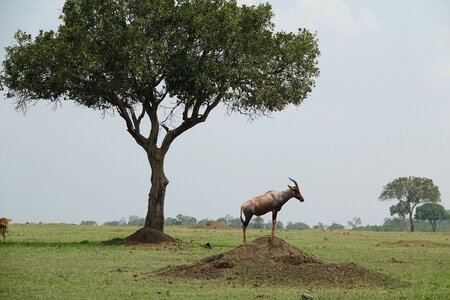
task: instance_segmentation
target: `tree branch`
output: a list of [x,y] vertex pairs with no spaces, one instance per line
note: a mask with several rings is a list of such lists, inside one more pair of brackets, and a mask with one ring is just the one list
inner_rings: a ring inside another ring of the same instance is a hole
[[154,98],[153,94],[151,94],[148,99],[148,103],[152,103],[151,104],[146,106],[146,111],[150,119],[150,126],[151,124],[150,133],[148,139],[148,141],[152,146],[157,147],[157,144],[159,132],[159,121],[157,113],[159,101],[158,101]]
[[203,103],[208,101],[202,101],[198,100],[195,104],[191,116],[188,118],[184,119],[182,123],[177,127],[173,129],[168,131],[163,141],[161,146],[161,150],[165,153],[167,152],[172,142],[180,135],[184,132],[188,130],[196,125],[205,121],[209,115],[209,114],[220,102],[223,96],[224,92],[219,92],[215,99],[212,103],[208,103],[202,115],[199,112],[201,107]]
[[140,134],[140,121],[143,117],[142,112],[138,119],[135,114],[134,110],[131,106],[126,103],[122,101],[114,94],[109,94],[110,103],[117,107],[117,109],[119,114],[125,121],[127,128],[127,130],[139,145],[145,148],[146,141],[145,137]]
[[[161,123],[161,125],[168,133],[169,129],[167,125],[165,125],[167,121],[172,119],[175,111],[182,103],[180,102],[173,107],[172,107],[170,111],[166,117]],[[171,122],[170,120],[169,123]]]

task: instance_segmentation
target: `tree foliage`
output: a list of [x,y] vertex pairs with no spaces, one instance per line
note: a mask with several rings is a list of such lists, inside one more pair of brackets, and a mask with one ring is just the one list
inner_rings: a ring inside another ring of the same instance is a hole
[[346,228],[341,224],[334,222],[327,228],[330,230],[342,230]]
[[223,223],[229,226],[229,227],[236,228],[240,228],[242,227],[242,223],[239,217],[237,217],[235,218],[229,215],[224,216],[226,217],[222,217],[217,220],[218,221]]
[[121,226],[128,225],[126,220],[124,219],[126,218],[121,218],[118,222],[117,220],[111,221],[107,221],[102,224],[105,226]]
[[286,229],[289,230],[303,230],[310,229],[310,226],[304,223],[300,222],[295,222],[289,221],[286,226]]
[[248,228],[262,229],[266,228],[266,223],[265,225],[264,220],[261,216],[257,216],[253,218],[248,226]]
[[175,217],[177,218],[166,218],[165,223],[166,225],[171,226],[189,226],[196,225],[197,223],[197,218],[180,214],[179,214]]
[[428,220],[430,223],[432,227],[433,232],[436,231],[436,222],[439,220],[445,220],[450,218],[450,216],[443,206],[435,203],[425,203],[417,208],[416,210],[415,217],[417,219],[424,220]]
[[133,216],[129,216],[128,226],[143,226],[145,223],[145,219],[135,215],[131,215]]
[[[113,0],[100,1],[66,0],[61,18],[63,23],[57,31],[42,31],[34,39],[27,33],[19,31],[15,35],[16,45],[8,47],[1,80],[8,89],[7,97],[16,97],[18,106],[24,108],[34,100],[56,101],[61,100],[72,100],[81,105],[102,110],[114,109],[131,122],[131,129],[141,141],[146,140],[137,131],[140,120],[145,114],[161,109],[169,116],[156,125],[170,125],[176,109],[180,107],[182,123],[204,120],[207,113],[221,101],[232,110],[248,113],[264,114],[284,109],[288,104],[300,104],[310,91],[318,74],[317,59],[319,52],[315,36],[303,28],[297,34],[273,31],[271,7],[267,4],[256,6],[238,6],[235,1],[215,0],[198,1],[180,0],[125,1]],[[133,109],[137,106],[144,110],[141,115]],[[160,103],[166,100],[164,107]]]
[[353,217],[352,220],[347,222],[347,225],[353,229],[355,229],[359,227],[360,225],[361,227],[362,222],[360,217]]
[[152,175],[145,226],[162,231],[164,222],[164,203],[166,187],[169,182],[164,173],[164,158],[174,140],[183,133],[206,120],[213,109],[222,104],[230,111],[235,111],[254,117],[282,110],[291,104],[300,105],[311,91],[318,75],[317,59],[320,53],[315,35],[305,29],[299,29],[297,33],[275,31],[271,21],[273,14],[269,3],[253,6],[238,5],[235,0],[66,0],[61,17],[62,22],[57,31],[42,31],[34,38],[21,30],[16,33],[14,45],[6,48],[6,56],[0,76],[0,86],[7,90],[7,97],[15,99],[17,109],[26,110],[28,106],[44,100],[54,104],[68,99],[80,105],[105,112],[112,111],[124,119],[127,130],[136,142],[147,153]]
[[90,225],[88,226],[95,225],[99,225],[95,222],[97,221],[89,220],[87,221],[83,221],[79,224],[82,225]]
[[431,179],[419,177],[400,177],[387,184],[379,197],[380,200],[390,200],[395,199],[399,201],[398,204],[390,208],[391,214],[394,213],[400,214],[407,212],[410,220],[410,231],[414,231],[413,212],[417,205],[429,202],[434,203],[440,201],[440,193],[438,187],[434,185],[433,181]]
[[320,222],[318,224],[313,226],[313,230],[314,229],[326,230],[328,227],[328,226]]
[[409,209],[406,203],[407,202],[402,202],[400,201],[396,204],[391,206],[390,209],[390,215],[393,216],[397,214],[399,216],[403,218],[404,218],[408,215]]

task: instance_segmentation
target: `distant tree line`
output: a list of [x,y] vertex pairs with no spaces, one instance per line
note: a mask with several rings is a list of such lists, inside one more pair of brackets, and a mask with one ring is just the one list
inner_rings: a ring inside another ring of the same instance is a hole
[[[299,230],[314,229],[333,230],[346,229],[343,225],[334,222],[330,225],[327,225],[320,223],[312,227],[305,223],[288,221],[285,226],[284,222],[278,221],[275,227],[279,230],[285,229],[286,230]],[[206,225],[210,219],[205,219],[197,220],[195,217],[179,214],[175,217],[169,217],[165,219],[165,226],[185,226]],[[113,221],[108,221],[103,224],[105,226],[143,226],[146,219],[136,216],[130,216],[128,221],[124,218]],[[231,228],[241,228],[242,224],[239,217],[233,217],[229,215],[224,216],[215,220],[227,225]],[[248,227],[248,228],[259,229],[271,229],[271,222],[265,222],[263,218],[259,216],[253,218]],[[79,225],[97,225],[96,221],[84,221]]]
[[[207,224],[210,219],[205,219],[197,220],[195,217],[179,214],[175,217],[169,217],[165,219],[165,226],[186,226],[203,225]],[[130,216],[128,222],[124,217],[119,220],[109,221],[103,223],[104,226],[144,226],[145,222],[145,218],[133,215]],[[310,229],[310,226],[301,222],[287,222],[286,226],[279,220],[276,225],[277,229],[298,230]],[[242,224],[240,218],[235,218],[229,215],[216,219],[232,228],[241,228]],[[263,217],[254,217],[249,225],[249,228],[262,229],[271,229],[271,222],[264,222]],[[79,225],[97,225],[96,221],[82,221]]]
[[[373,225],[361,226],[353,229],[355,230],[376,231],[410,231],[410,225],[409,220],[405,218],[394,217],[392,218],[385,218],[383,225]],[[416,219],[414,221],[415,231],[429,232],[433,231],[450,232],[450,220],[440,220],[432,221]],[[433,225],[429,223],[435,223]]]
[[[450,211],[445,211],[441,205],[430,203],[417,207],[415,217],[414,224],[417,231],[450,231]],[[351,220],[347,222],[347,229],[352,230],[381,231],[408,231],[410,227],[410,221],[403,212],[396,207],[391,210],[391,218],[385,218],[383,225],[370,225],[362,226],[361,218],[355,217]],[[307,223],[289,221],[285,224],[279,220],[276,226],[278,230],[304,230],[308,229],[331,230],[342,230],[346,229],[344,225],[334,222],[330,225],[319,223],[311,227]],[[188,226],[203,225],[207,224],[210,219],[205,219],[197,220],[195,217],[179,214],[175,217],[169,217],[165,219],[165,226]],[[119,220],[103,222],[103,226],[144,226],[145,222],[144,218],[133,215],[127,220],[123,217]],[[239,216],[237,218],[227,215],[216,220],[221,222],[232,228],[241,228],[242,224]],[[271,229],[271,222],[265,222],[262,217],[254,217],[248,227],[256,229]],[[97,225],[96,221],[82,221],[79,225]]]

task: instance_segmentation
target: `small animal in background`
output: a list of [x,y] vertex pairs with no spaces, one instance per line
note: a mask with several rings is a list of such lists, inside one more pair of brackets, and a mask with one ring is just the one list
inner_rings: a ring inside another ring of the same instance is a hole
[[0,218],[0,234],[3,236],[4,240],[4,244],[6,241],[6,233],[9,222],[10,222],[13,220],[5,217],[1,217],[3,218]]

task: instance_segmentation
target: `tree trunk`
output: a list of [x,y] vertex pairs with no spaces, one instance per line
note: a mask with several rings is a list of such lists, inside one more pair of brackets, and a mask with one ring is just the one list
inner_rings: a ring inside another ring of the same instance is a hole
[[436,220],[430,220],[432,228],[432,231],[435,232],[436,230]]
[[410,232],[414,232],[415,230],[413,218],[413,213],[412,209],[409,213],[410,227]]
[[145,222],[145,227],[157,230],[163,232],[164,226],[164,203],[166,191],[166,188],[169,182],[165,175],[164,170],[164,159],[165,155],[160,151],[154,151],[148,153],[148,159],[150,164],[151,170],[151,188],[149,193],[148,204],[148,209]]

